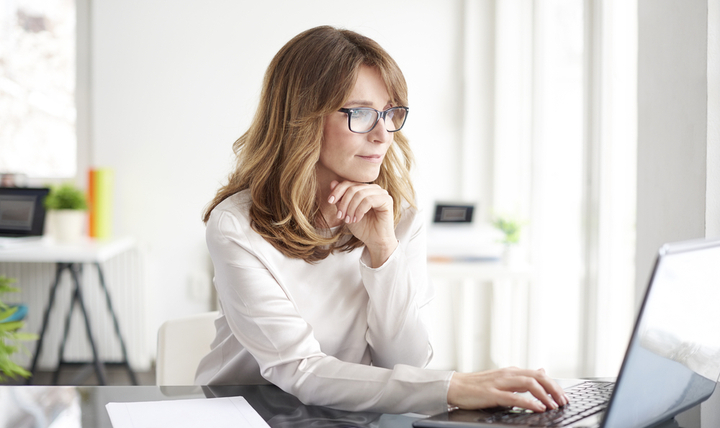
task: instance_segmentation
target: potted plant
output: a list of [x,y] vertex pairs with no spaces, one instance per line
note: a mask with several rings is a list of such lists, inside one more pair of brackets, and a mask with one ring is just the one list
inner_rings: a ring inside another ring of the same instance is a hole
[[[29,354],[28,350],[18,342],[25,341],[36,340],[37,336],[34,334],[19,332],[18,330],[24,326],[22,319],[21,311],[26,308],[21,305],[9,305],[0,300],[0,381],[4,381],[10,378],[15,378],[18,376],[27,377],[32,374],[11,359],[12,355],[21,350]],[[0,275],[0,294],[10,292],[16,292],[20,290],[10,285],[15,281],[13,279]]]
[[88,206],[85,193],[70,183],[66,183],[58,186],[52,186],[48,195],[45,200],[45,206],[49,211],[50,218],[49,221],[50,230],[55,240],[61,243],[71,243],[80,240],[83,235],[87,210]]
[[520,262],[521,256],[518,246],[520,239],[521,223],[514,219],[498,216],[493,221],[493,226],[501,232],[503,237],[500,242],[505,245],[503,257],[506,264],[516,264]]

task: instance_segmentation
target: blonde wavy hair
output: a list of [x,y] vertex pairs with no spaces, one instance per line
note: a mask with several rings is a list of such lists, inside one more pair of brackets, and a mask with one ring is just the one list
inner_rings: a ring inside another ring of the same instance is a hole
[[[352,31],[323,26],[305,31],[293,38],[276,54],[266,71],[258,109],[248,131],[232,145],[236,158],[236,167],[204,212],[203,221],[207,222],[213,209],[226,198],[242,190],[250,189],[251,197],[250,217],[253,229],[286,256],[312,262],[324,259],[335,250],[349,251],[364,245],[344,227],[333,234],[328,233],[328,226],[320,212],[317,196],[316,165],[319,161],[325,117],[342,107],[353,89],[361,65],[373,66],[379,70],[394,105],[407,106],[407,86],[400,68],[381,46],[371,39]],[[407,139],[399,132],[394,133],[394,142],[388,150],[375,183],[389,192],[394,202],[394,218],[396,226],[401,217],[403,201],[415,207],[414,192],[410,179],[413,156]]]

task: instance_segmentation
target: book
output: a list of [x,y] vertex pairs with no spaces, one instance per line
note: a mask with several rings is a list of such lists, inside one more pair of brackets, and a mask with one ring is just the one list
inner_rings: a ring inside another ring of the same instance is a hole
[[106,406],[113,428],[153,428],[157,427],[194,428],[200,427],[231,428],[243,427],[254,428],[269,428],[269,426],[257,412],[249,404],[242,396],[235,397],[210,398],[141,402],[108,403]]
[[88,200],[90,206],[89,227],[89,236],[95,238],[104,239],[112,237],[113,209],[113,201],[114,171],[109,168],[96,168],[89,171]]

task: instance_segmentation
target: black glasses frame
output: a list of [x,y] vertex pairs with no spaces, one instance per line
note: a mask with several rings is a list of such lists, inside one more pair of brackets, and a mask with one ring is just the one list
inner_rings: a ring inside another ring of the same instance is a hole
[[[405,106],[395,106],[382,111],[372,108],[368,107],[348,108],[341,108],[337,111],[339,111],[346,114],[348,119],[348,128],[351,132],[360,134],[369,133],[374,129],[381,118],[384,120],[388,113],[393,110],[405,110],[405,115],[403,121],[397,129],[393,130],[385,130],[388,132],[396,132],[402,129],[407,119],[409,112],[409,108]],[[359,110],[371,110],[377,112],[377,117],[374,124],[366,131],[356,131],[352,129],[351,122],[351,117],[352,113]]]

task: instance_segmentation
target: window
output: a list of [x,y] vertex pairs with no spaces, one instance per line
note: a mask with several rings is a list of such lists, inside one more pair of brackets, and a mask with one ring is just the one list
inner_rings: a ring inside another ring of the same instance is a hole
[[636,115],[637,2],[632,1],[580,2],[573,0],[540,0],[532,2],[510,1],[496,3],[496,24],[493,203],[494,211],[524,219],[527,226],[523,238],[535,274],[531,288],[531,321],[526,361],[500,361],[499,366],[511,364],[546,368],[557,377],[613,375],[618,371],[632,322],[634,294],[634,254]]
[[0,77],[0,173],[18,173],[33,177],[75,177],[77,168],[76,104],[75,100],[76,80],[76,8],[74,0],[19,0],[12,2],[5,2],[0,10]]

